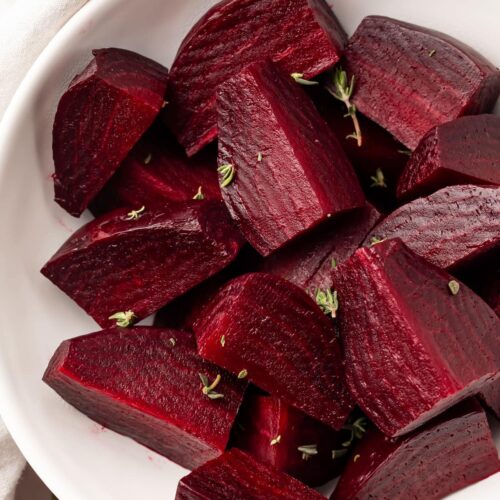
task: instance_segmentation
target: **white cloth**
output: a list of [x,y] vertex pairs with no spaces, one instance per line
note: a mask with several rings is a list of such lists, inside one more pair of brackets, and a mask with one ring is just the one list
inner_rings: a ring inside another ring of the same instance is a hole
[[[70,17],[89,0],[0,0],[0,120],[3,115],[8,104],[24,76],[35,60],[53,36]],[[0,419],[0,500],[5,500],[13,498],[15,486],[24,467],[25,461]]]

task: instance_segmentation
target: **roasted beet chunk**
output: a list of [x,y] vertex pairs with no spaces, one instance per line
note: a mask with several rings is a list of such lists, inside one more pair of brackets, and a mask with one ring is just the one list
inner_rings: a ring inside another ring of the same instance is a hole
[[492,115],[466,116],[434,128],[425,135],[414,152],[398,183],[397,193],[399,197],[406,198],[426,195],[446,186],[460,184],[487,184],[500,185],[500,117]]
[[351,438],[348,430],[336,431],[283,402],[279,399],[263,395],[253,394],[248,396],[242,408],[240,417],[234,429],[236,447],[250,454],[258,460],[292,476],[311,486],[319,486],[339,475],[347,457],[348,447],[342,445]]
[[364,197],[354,172],[339,143],[301,87],[275,65],[268,61],[254,64],[224,83],[218,90],[219,136],[219,170],[234,169],[221,174],[221,186],[233,174],[232,182],[223,187],[223,197],[233,217],[251,245],[263,255],[267,255],[287,242],[325,219],[351,209],[364,205]]
[[[192,469],[222,454],[226,447],[234,420],[242,399],[246,384],[197,356],[194,337],[187,332],[147,327],[137,327],[129,329],[114,328],[64,341],[54,354],[43,378],[62,398],[94,420],[115,431],[130,437],[186,468]],[[218,379],[217,388],[205,395],[201,378],[211,383]],[[222,397],[209,397],[217,394]]]
[[371,429],[355,451],[330,500],[357,500],[380,499],[402,500],[410,498],[432,500],[438,500],[458,490],[483,479],[500,470],[500,464],[485,414],[475,400],[468,400],[431,422],[421,429],[401,439],[388,440],[384,435],[375,429]]
[[231,281],[213,299],[194,324],[200,355],[238,375],[247,377],[259,387],[280,398],[311,416],[337,429],[341,427],[353,406],[351,399],[345,387],[340,348],[330,321],[309,296],[296,286],[278,277],[263,273],[254,273],[242,276]]
[[161,109],[166,91],[168,74],[167,69],[155,62],[138,54],[122,49],[109,48],[93,51],[94,58],[83,72],[75,77],[59,102],[53,128],[53,154],[55,166],[54,185],[56,202],[74,216],[79,216],[112,175],[135,144],[151,124]]
[[217,272],[234,260],[242,244],[241,238],[232,225],[222,204],[215,201],[191,201],[160,212],[139,209],[130,212],[126,209],[120,209],[89,223],[73,234],[43,268],[42,273],[68,295],[103,327],[112,326],[115,322],[128,323],[141,319],[151,314],[170,301]]
[[350,41],[346,53],[349,73],[356,76],[354,103],[361,112],[389,131],[401,142],[411,149],[415,148],[423,136],[433,127],[463,115],[484,113],[491,110],[500,90],[500,74],[496,68],[477,52],[460,42],[444,34],[400,21],[380,16],[369,16],[364,19]]
[[380,430],[390,436],[398,436],[411,431],[462,399],[477,393],[488,383],[500,378],[500,320],[486,303],[464,285],[455,280],[445,271],[431,264],[411,251],[399,240],[391,240],[358,250],[335,274],[335,283],[341,306],[339,310],[340,332],[343,339],[347,382],[351,393],[361,408]]
[[500,187],[482,187],[467,185],[447,187],[425,198],[420,198],[401,207],[388,216],[373,229],[364,242],[365,247],[381,239],[399,238],[415,252],[440,267],[447,269],[455,269],[463,267],[500,245]]
[[239,450],[234,449],[207,463],[182,479],[179,483],[175,500],[199,500],[203,499],[232,500],[238,499],[253,500],[272,500],[276,499],[303,500],[324,500],[323,496],[304,485],[297,480],[271,467],[266,466]]
[[251,63],[268,57],[279,64],[287,74],[300,73],[306,78],[311,78],[331,67],[338,61],[345,42],[346,36],[330,8],[324,0],[226,0],[216,5],[195,25],[182,44],[171,69],[171,79],[168,95],[169,104],[165,111],[168,123],[190,156],[217,137],[217,121],[215,105],[215,91],[219,85]]

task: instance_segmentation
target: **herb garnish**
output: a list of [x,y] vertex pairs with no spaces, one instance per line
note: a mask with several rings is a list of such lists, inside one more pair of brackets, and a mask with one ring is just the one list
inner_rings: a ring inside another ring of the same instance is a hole
[[225,345],[225,335],[222,335],[221,339],[220,340],[221,346],[224,347]]
[[309,86],[317,85],[320,83],[319,82],[311,80],[304,79],[304,74],[300,73],[291,73],[291,75],[290,75],[295,81],[296,82],[302,85]]
[[116,320],[116,325],[120,327],[125,328],[127,327],[134,322],[134,320],[136,317],[133,311],[129,310],[127,311],[121,312],[117,312],[107,318],[111,320]]
[[432,49],[429,53],[429,55],[428,53],[429,57],[433,57],[436,53],[436,49]]
[[455,296],[459,293],[460,288],[460,284],[455,280],[451,280],[448,284],[448,287],[452,295]]
[[383,238],[385,239],[376,236],[372,236],[370,240],[370,247],[372,247],[376,245],[385,241],[387,239]]
[[280,443],[281,439],[281,435],[278,435],[270,441],[270,445],[273,446]]
[[173,348],[174,346],[175,348],[176,342],[175,337],[174,339],[173,337],[169,339],[169,341]]
[[263,156],[261,152],[258,152],[257,159],[258,162],[262,162]]
[[237,377],[239,379],[243,379],[247,377],[248,373],[249,372],[245,369],[244,369],[240,371]]
[[341,449],[339,450],[332,450],[332,459],[334,459],[334,460],[343,456],[347,454],[349,450],[345,449]]
[[354,463],[357,462],[357,461],[360,457],[359,453],[358,455],[357,453],[355,456],[354,454],[353,461]]
[[145,211],[145,206],[143,206],[137,210],[133,210],[129,212],[128,211],[127,217],[125,220],[129,221],[131,220],[135,220],[139,219],[140,215]]
[[337,268],[337,262],[336,258],[332,257],[331,262],[331,268],[333,269]]
[[202,191],[202,186],[199,186],[197,191],[195,195],[193,196],[193,200],[203,200],[205,197]]
[[161,107],[164,108],[170,103],[168,101],[164,100]]
[[335,318],[339,307],[338,295],[336,290],[332,292],[330,287],[324,290],[318,289],[316,290],[315,297],[316,302],[323,312],[324,314],[329,315],[333,318]]
[[409,156],[411,156],[412,152],[411,150],[405,149],[400,149],[402,150],[398,150],[398,153]]
[[217,387],[221,380],[221,375],[217,373],[215,380],[210,384],[207,376],[200,373],[199,374],[200,379],[203,385],[202,389],[202,393],[210,399],[219,399],[224,397],[223,394],[218,393],[213,390]]
[[360,417],[351,424],[345,425],[342,430],[350,430],[350,438],[346,441],[342,443],[342,446],[346,448],[350,447],[354,439],[361,439],[366,432],[366,428],[368,424],[366,417]]
[[152,154],[150,153],[145,157],[144,162],[144,164],[147,165],[149,164],[152,158]]
[[220,185],[221,188],[224,188],[228,186],[232,182],[234,178],[235,172],[234,166],[231,164],[225,164],[223,165],[218,167],[217,171],[222,175],[222,179]]
[[373,182],[370,187],[376,187],[387,188],[387,186],[383,172],[380,168],[377,168],[374,176],[369,177]]
[[310,457],[318,454],[317,446],[316,444],[312,444],[310,445],[305,445],[297,447],[298,451],[302,453],[302,459],[307,461]]

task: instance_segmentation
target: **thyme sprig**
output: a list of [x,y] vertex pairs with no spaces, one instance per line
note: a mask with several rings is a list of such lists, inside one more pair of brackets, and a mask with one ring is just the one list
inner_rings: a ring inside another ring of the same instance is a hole
[[338,295],[336,289],[332,292],[331,288],[324,289],[326,290],[317,289],[315,294],[315,298],[316,302],[325,315],[329,315],[333,318],[336,317],[339,306]]
[[126,220],[128,221],[133,220],[137,220],[143,214],[145,210],[145,206],[143,206],[137,210],[133,210],[129,212],[128,212]]
[[319,85],[319,82],[305,79],[303,73],[291,73],[291,75],[290,75],[295,81],[296,82],[302,85],[309,86]]
[[342,443],[343,448],[349,448],[354,440],[354,439],[358,439],[358,440],[362,438],[366,432],[368,421],[365,417],[361,417],[357,419],[351,424],[345,425],[342,430],[346,430],[350,431],[350,435],[349,439]]
[[131,325],[134,321],[136,317],[133,311],[129,310],[121,312],[116,312],[107,318],[111,320],[116,320],[116,325],[119,327],[125,328]]
[[374,176],[369,177],[373,182],[370,187],[376,187],[387,188],[387,186],[383,172],[380,168],[377,168]]
[[220,187],[223,188],[227,187],[233,181],[235,174],[235,169],[233,165],[231,164],[225,164],[218,167],[217,171],[221,174],[222,178],[220,183]]
[[280,443],[281,439],[281,435],[278,435],[270,441],[270,445],[273,446]]
[[304,445],[297,447],[298,451],[302,453],[302,458],[303,460],[307,460],[313,456],[318,454],[317,444],[311,444],[309,445]]
[[195,195],[193,196],[193,200],[203,200],[205,197],[202,191],[202,186],[199,186],[197,191]]
[[202,393],[210,399],[220,399],[224,397],[224,395],[216,392],[214,390],[219,384],[221,380],[221,375],[217,373],[215,380],[211,383],[206,375],[199,373],[200,379],[203,385],[202,389]]

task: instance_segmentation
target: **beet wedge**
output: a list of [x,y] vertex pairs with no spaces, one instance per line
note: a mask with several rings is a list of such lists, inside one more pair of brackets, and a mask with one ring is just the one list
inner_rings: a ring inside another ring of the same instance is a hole
[[292,476],[313,487],[322,485],[340,474],[347,458],[348,448],[341,445],[350,439],[348,430],[336,431],[283,402],[279,399],[263,395],[253,394],[246,397],[234,429],[235,438],[234,443],[236,447],[248,453],[261,462],[273,467]]
[[478,115],[462,117],[434,128],[425,135],[414,152],[398,183],[397,191],[398,197],[405,199],[427,195],[445,186],[460,184],[483,184],[500,185],[500,117],[492,115]]
[[359,111],[383,127],[402,143],[413,150],[425,134],[435,126],[465,115],[489,112],[494,105],[500,91],[500,72],[486,59],[468,46],[444,34],[397,20],[379,16],[368,16],[362,22],[351,39],[346,50],[347,67],[349,74],[356,77],[356,85],[353,97],[354,104]]
[[161,65],[136,53],[121,49],[110,48],[93,51],[94,57],[84,71],[75,77],[59,102],[53,128],[53,155],[55,167],[54,183],[55,201],[72,215],[79,216],[116,170],[132,148],[151,124],[162,108],[167,87],[168,71]]
[[410,498],[432,500],[438,500],[464,487],[486,478],[500,470],[500,464],[485,414],[475,400],[468,400],[431,422],[421,429],[399,440],[389,440],[381,433],[375,429],[370,430],[358,446],[346,468],[330,500],[357,500],[380,499],[405,500]]
[[217,4],[195,25],[182,43],[172,67],[168,95],[169,104],[165,111],[166,120],[190,157],[217,137],[217,120],[215,102],[215,93],[218,86],[253,62],[269,58],[278,63],[287,74],[297,73],[309,78],[315,77],[338,62],[347,37],[331,9],[324,0],[226,0]]
[[[194,337],[186,332],[148,327],[135,327],[130,329],[113,328],[64,341],[54,354],[44,375],[44,381],[69,403],[97,422],[119,433],[130,437],[184,467],[192,469],[222,454],[225,450],[236,414],[243,398],[246,383],[197,356]],[[201,378],[205,378],[211,383],[219,379],[216,390],[204,394]],[[217,393],[224,397],[214,397]]]
[[282,277],[302,288],[314,296],[318,289],[325,289],[331,287],[331,275],[337,266],[349,258],[363,242],[367,235],[380,218],[379,212],[371,205],[353,211],[336,220],[324,224],[274,253],[265,259],[261,270]]
[[328,425],[340,430],[353,406],[351,399],[344,385],[343,367],[339,345],[331,322],[308,295],[299,288],[283,279],[266,273],[254,273],[241,276],[231,281],[214,297],[194,324],[200,355],[238,375],[244,375],[257,386]]
[[263,255],[267,255],[310,228],[331,217],[365,204],[364,197],[352,167],[336,138],[327,126],[302,88],[270,61],[253,64],[220,86],[218,93],[219,157],[219,170],[232,169],[221,174],[223,198],[232,216],[250,244]]
[[180,480],[176,495],[176,500],[199,500],[203,499],[232,500],[272,500],[276,499],[303,500],[324,500],[323,496],[303,484],[299,481],[273,468],[264,465],[240,450],[232,449],[220,457],[207,463]]
[[481,391],[482,387],[500,378],[500,320],[486,303],[464,285],[455,280],[445,271],[431,264],[414,253],[399,240],[389,240],[357,251],[335,274],[335,287],[338,292],[340,305],[339,320],[344,349],[347,383],[352,395],[360,407],[379,429],[389,436],[398,436],[410,432],[457,402]]
[[374,241],[393,238],[399,238],[415,252],[441,268],[453,270],[466,267],[474,261],[500,246],[500,188],[465,185],[444,188],[429,196],[415,200],[399,208],[375,226],[365,240],[364,245],[369,247]]
[[214,201],[191,201],[163,211],[136,210],[120,209],[88,223],[70,237],[42,269],[42,273],[70,297],[103,327],[124,323],[128,324],[148,316],[173,299],[222,269],[235,259],[243,242],[231,223],[222,203]]
[[162,209],[176,203],[195,199],[222,200],[217,175],[217,161],[212,151],[205,151],[190,159],[186,157],[182,148],[176,143],[174,138],[161,127],[157,127],[148,133],[136,146],[121,165],[117,171],[91,203],[90,208],[95,215],[101,215],[115,209],[125,207],[140,207],[146,204],[149,208]]

